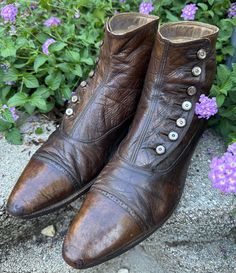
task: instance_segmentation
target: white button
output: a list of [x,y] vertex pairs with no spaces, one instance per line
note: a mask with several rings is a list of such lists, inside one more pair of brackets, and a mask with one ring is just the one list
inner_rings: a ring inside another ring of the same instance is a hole
[[83,81],[79,84],[83,87],[85,87],[87,85],[86,81]]
[[198,76],[201,75],[202,70],[201,69],[199,66],[195,66],[194,68],[193,66],[192,73],[194,76]]
[[78,98],[75,94],[73,97],[72,95],[71,101],[74,103],[78,101]]
[[165,153],[166,150],[164,146],[162,145],[160,145],[156,147],[156,150],[157,154],[161,155]]
[[174,141],[178,139],[178,133],[174,131],[170,132],[168,136],[171,141]]
[[207,54],[205,50],[204,49],[200,49],[197,53],[197,57],[202,60],[206,58]]
[[186,111],[192,110],[191,109],[192,107],[192,103],[188,101],[184,101],[182,104],[182,109]]
[[102,40],[99,45],[101,47],[104,43],[104,41]]
[[68,108],[66,111],[66,115],[69,116],[71,116],[73,113],[73,109],[72,108]]
[[190,86],[187,90],[187,94],[191,96],[195,95],[197,92],[197,90],[195,86]]
[[181,128],[181,127],[185,127],[186,123],[186,120],[183,118],[179,118],[178,120],[177,118],[176,124],[177,126]]
[[92,70],[91,72],[90,70],[89,77],[93,77],[94,75],[94,71]]

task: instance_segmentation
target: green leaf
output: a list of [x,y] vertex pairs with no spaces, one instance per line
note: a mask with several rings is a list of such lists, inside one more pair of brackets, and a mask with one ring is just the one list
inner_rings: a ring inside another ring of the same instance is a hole
[[71,91],[69,87],[67,86],[63,86],[61,90],[62,96],[66,99],[70,99],[71,95]]
[[197,5],[202,8],[203,11],[207,11],[208,10],[208,6],[206,4],[202,3],[198,3]]
[[30,104],[31,103],[26,103],[24,106],[24,107],[28,114],[32,115],[34,112],[36,107]]
[[46,110],[46,103],[45,99],[44,99],[40,96],[36,94],[33,94],[30,99],[30,103],[34,106],[40,109],[41,110]]
[[67,63],[61,63],[57,65],[58,68],[65,73],[67,73],[71,72],[71,68],[69,64]]
[[35,90],[34,94],[39,96],[45,99],[51,96],[52,95],[49,89],[50,88],[48,88],[44,86],[39,86],[41,87],[38,87],[36,91]]
[[80,61],[80,53],[76,51],[68,50],[66,50],[65,54],[65,58],[68,62],[72,62],[77,63]]
[[208,0],[208,2],[210,5],[214,5],[213,4],[215,0]]
[[51,74],[46,77],[45,82],[50,88],[50,89],[55,90],[57,90],[60,86],[62,80],[62,76],[61,72],[56,72]]
[[81,77],[82,77],[83,74],[82,69],[80,65],[76,65],[73,71],[73,74],[78,76]]
[[165,10],[166,16],[166,17],[169,21],[174,22],[179,21],[179,18],[169,11],[167,10]]
[[224,55],[229,54],[227,55],[233,56],[234,54],[235,49],[234,48],[232,45],[227,45],[229,46],[226,46],[222,48],[222,52]]
[[19,145],[23,144],[22,143],[22,138],[21,134],[19,130],[15,128],[13,128],[11,129],[5,133],[5,137],[8,142],[12,144]]
[[57,43],[52,43],[54,44],[50,45],[50,52],[57,52],[61,50],[67,46],[67,44],[62,42],[55,42]]
[[18,93],[17,92],[14,96],[9,99],[8,103],[9,107],[17,106],[21,106],[28,102],[28,95],[22,92]]
[[16,48],[14,46],[10,45],[9,45],[6,47],[1,49],[0,52],[1,56],[4,58],[11,57],[15,57],[16,55]]
[[225,96],[223,95],[218,95],[216,98],[217,103],[218,107],[221,107],[223,104],[225,100]]
[[26,73],[23,76],[23,81],[26,87],[29,88],[35,88],[39,87],[39,83],[37,79],[34,75]]
[[53,0],[40,0],[39,3],[41,7],[49,10],[50,9],[50,5],[52,1]]
[[233,85],[233,83],[231,79],[230,78],[222,85],[221,85],[220,89],[220,93],[222,93],[227,96],[228,92],[229,91],[230,91]]
[[230,74],[230,72],[226,66],[221,64],[221,65],[218,66],[217,71],[217,77],[220,82],[223,83],[227,80]]
[[3,119],[0,118],[0,132],[3,132],[11,128],[12,124],[8,122],[3,120]]
[[47,56],[43,55],[38,55],[35,60],[34,63],[34,68],[35,72],[38,72],[38,68],[42,66],[47,60],[48,59]]
[[14,124],[15,122],[12,116],[12,114],[10,110],[9,109],[5,109],[2,114],[3,120],[4,118],[7,122],[12,123]]
[[81,58],[81,62],[86,64],[89,65],[93,65],[93,59],[89,57],[85,58]]
[[1,79],[5,82],[10,81],[15,81],[13,82],[17,81],[18,77],[18,71],[15,69],[12,68],[10,69],[5,73],[4,72],[3,79]]

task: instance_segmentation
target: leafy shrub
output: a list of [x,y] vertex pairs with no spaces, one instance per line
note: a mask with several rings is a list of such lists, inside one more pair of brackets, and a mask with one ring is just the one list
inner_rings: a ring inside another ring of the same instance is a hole
[[[75,1],[69,0],[42,0],[38,1],[21,0],[17,1],[3,1],[0,5],[2,7],[14,2],[18,10],[15,22],[5,22],[1,19],[0,30],[0,131],[5,132],[7,140],[18,145],[21,141],[17,127],[19,122],[9,118],[11,112],[10,107],[15,107],[31,115],[38,112],[45,113],[52,111],[56,107],[60,109],[70,97],[72,92],[80,81],[87,78],[88,73],[95,62],[95,58],[98,52],[99,43],[103,35],[103,26],[107,17],[117,12],[138,11],[141,1],[122,0],[118,1],[86,0],[79,0]],[[198,1],[194,0],[190,3],[197,3],[198,9],[195,20],[210,23],[219,26],[220,32],[217,44],[217,61],[219,65],[216,81],[211,94],[217,98],[217,103],[220,108],[218,116],[210,121],[210,125],[215,127],[225,138],[227,142],[236,141],[236,109],[234,105],[236,98],[236,66],[231,72],[224,64],[226,58],[235,52],[230,42],[233,28],[236,24],[236,17],[231,19],[227,18],[227,13],[231,3],[227,0],[206,0]],[[162,22],[182,20],[181,13],[187,2],[180,0],[176,1],[166,0],[152,1],[154,8],[151,14],[158,14]],[[59,19],[58,24],[53,26],[45,25],[45,21],[53,16]],[[49,38],[54,40],[48,48],[48,55],[43,52],[43,45]],[[1,108],[5,104],[9,108]]]

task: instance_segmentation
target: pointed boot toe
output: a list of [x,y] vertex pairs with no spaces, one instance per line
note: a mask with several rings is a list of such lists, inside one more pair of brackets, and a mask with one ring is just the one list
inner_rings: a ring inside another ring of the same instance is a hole
[[67,198],[75,193],[76,189],[73,184],[65,175],[64,173],[59,171],[53,166],[41,161],[37,159],[31,159],[29,163],[20,177],[15,186],[9,197],[6,208],[9,214],[17,217],[24,218],[30,218],[44,214],[53,210],[55,205],[57,208],[60,207],[60,202],[67,199]]
[[[63,259],[71,266],[78,269],[83,269],[94,266],[122,253],[124,248],[124,244],[128,244],[142,232],[142,227],[140,227],[129,213],[115,202],[98,191],[90,191],[83,205],[80,210],[80,212],[71,224],[63,245]],[[110,214],[112,210],[114,213]]]

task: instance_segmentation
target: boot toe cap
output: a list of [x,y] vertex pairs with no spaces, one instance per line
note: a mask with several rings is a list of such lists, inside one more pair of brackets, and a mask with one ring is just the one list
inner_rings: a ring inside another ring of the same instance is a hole
[[63,244],[63,259],[71,266],[78,269],[84,269],[104,262],[124,252],[124,246],[129,244],[135,240],[136,237],[142,233],[142,229],[124,209],[111,200],[100,193],[91,191],[88,195],[78,214],[73,221]]
[[7,212],[12,215],[18,217],[22,217],[22,218],[33,215],[41,211],[41,210],[45,210],[45,214],[54,205],[68,197],[76,191],[74,186],[64,174],[47,163],[37,159],[31,159],[22,174],[18,180],[9,197],[6,208]]

